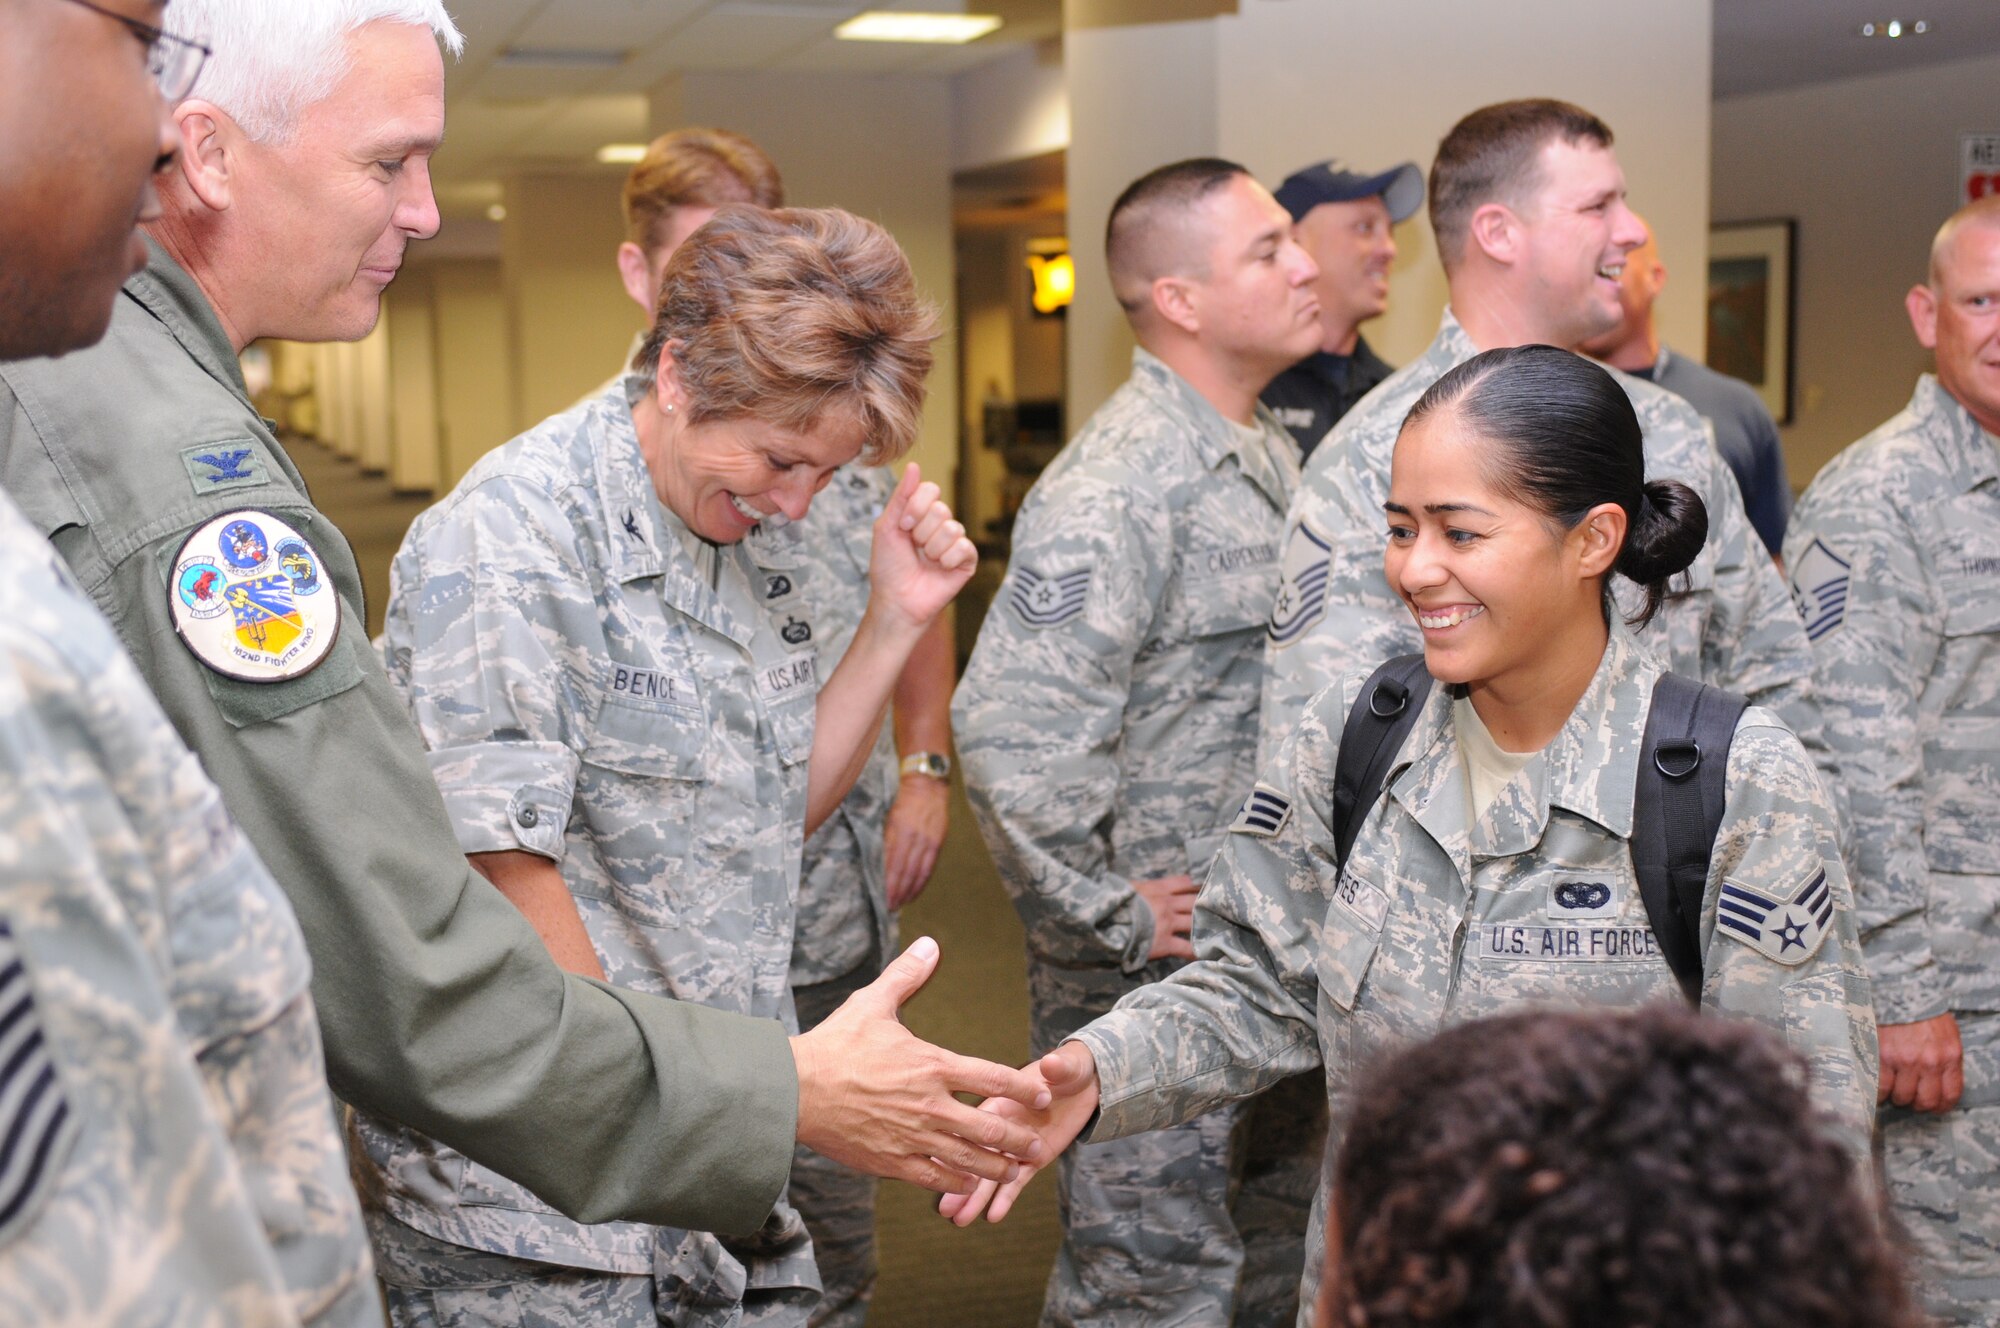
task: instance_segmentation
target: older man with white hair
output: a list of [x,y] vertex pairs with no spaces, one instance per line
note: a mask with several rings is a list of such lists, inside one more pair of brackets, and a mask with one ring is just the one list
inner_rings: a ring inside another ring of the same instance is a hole
[[[0,367],[0,480],[102,609],[291,900],[308,941],[332,1087],[352,1105],[417,1128],[515,1180],[578,1221],[627,1218],[699,1230],[754,1230],[783,1190],[795,1140],[849,1163],[940,1189],[969,1189],[975,1175],[1004,1176],[1033,1137],[965,1109],[952,1090],[1034,1097],[1025,1075],[930,1048],[900,1028],[894,1009],[928,977],[938,950],[923,941],[819,1028],[787,1044],[783,1027],[564,975],[522,915],[467,864],[415,733],[365,637],[358,570],[344,538],[312,504],[294,464],[250,403],[235,356],[255,338],[355,339],[370,331],[408,245],[438,228],[427,168],[444,130],[442,46],[455,51],[462,40],[439,0],[178,0],[176,21],[217,48],[199,93],[175,108],[182,148],[148,232],[149,264],[126,284],[103,345],[62,359]],[[537,809],[524,800],[510,813],[531,825]],[[449,1185],[450,1177],[413,1176],[401,1183]]]

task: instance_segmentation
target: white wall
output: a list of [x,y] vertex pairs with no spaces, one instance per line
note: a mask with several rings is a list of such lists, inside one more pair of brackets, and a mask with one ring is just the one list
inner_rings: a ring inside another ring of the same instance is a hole
[[1828,459],[1901,408],[1930,358],[1914,342],[1901,301],[1908,288],[1924,277],[1929,242],[1937,226],[1956,207],[1959,131],[2000,129],[2000,57],[1721,100],[1714,108],[1713,212],[1717,221],[1796,218],[1795,423],[1783,429],[1792,483],[1801,488]]
[[[1201,22],[1068,32],[1072,96],[1071,233],[1079,239],[1079,297],[1072,314],[1072,404],[1088,410],[1125,375],[1101,344],[1115,314],[1094,240],[1120,187],[1150,166],[1211,151],[1242,162],[1269,185],[1307,164],[1336,155],[1371,170],[1412,159],[1427,171],[1438,140],[1462,114],[1494,101],[1527,96],[1558,96],[1588,107],[1612,126],[1635,206],[1652,221],[1669,262],[1692,273],[1705,270],[1708,208],[1711,0],[1659,0],[1642,6],[1590,0],[1509,0],[1505,4],[1442,0],[1241,0],[1238,14]],[[1397,230],[1403,252],[1395,271],[1391,311],[1366,330],[1370,340],[1392,363],[1408,360],[1430,341],[1446,294],[1427,224],[1421,215]],[[1683,282],[1663,300],[1659,314],[1668,340],[1698,352],[1703,338],[1700,283]],[[1066,27],[1081,7],[1089,0],[1068,0]]]
[[1049,40],[969,70],[955,78],[952,91],[953,169],[958,171],[1035,156],[1067,147],[1070,134],[1069,104],[1064,76],[1062,43]]

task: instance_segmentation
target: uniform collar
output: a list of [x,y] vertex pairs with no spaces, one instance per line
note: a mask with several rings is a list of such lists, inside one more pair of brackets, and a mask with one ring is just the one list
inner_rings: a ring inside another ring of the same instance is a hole
[[150,235],[144,235],[149,257],[146,266],[125,283],[124,293],[148,310],[207,373],[249,405],[249,396],[237,354],[214,309],[194,278]]
[[1451,308],[1447,306],[1442,313],[1438,332],[1424,356],[1438,367],[1435,378],[1480,354],[1480,348],[1474,344]]
[[1627,627],[1614,619],[1603,658],[1577,707],[1548,747],[1511,780],[1477,827],[1470,824],[1466,766],[1451,717],[1452,688],[1435,686],[1386,783],[1390,793],[1455,862],[1464,880],[1471,880],[1472,859],[1515,855],[1534,848],[1546,832],[1551,808],[1557,806],[1592,821],[1621,838],[1630,838],[1641,737],[1659,667],[1634,642]]
[[[622,378],[587,405],[586,424],[610,555],[611,571],[621,584],[658,577],[663,597],[676,610],[747,647],[755,625],[742,620],[696,571],[685,541],[691,537],[684,523],[660,501],[645,463]],[[717,550],[723,576],[731,575],[727,565],[744,557],[740,544]],[[632,528],[639,530],[639,538],[631,538]]]
[[1908,409],[1923,424],[1925,436],[1933,440],[1950,466],[1959,487],[1965,492],[2000,478],[2000,441],[1989,435],[1967,409],[1939,384],[1933,373],[1921,374]]
[[1296,448],[1289,435],[1261,401],[1255,403],[1253,417],[1261,437],[1255,437],[1219,414],[1212,404],[1166,363],[1142,347],[1134,347],[1132,384],[1167,416],[1181,423],[1207,470],[1214,471],[1233,457],[1239,469],[1281,510],[1287,507],[1299,476]]

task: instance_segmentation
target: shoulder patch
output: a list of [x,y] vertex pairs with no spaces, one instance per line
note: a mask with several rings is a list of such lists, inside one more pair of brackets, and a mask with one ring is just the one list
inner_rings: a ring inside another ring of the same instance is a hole
[[1850,584],[1850,562],[1839,557],[1821,540],[1816,537],[1790,570],[1789,579],[1793,599],[1811,641],[1815,641],[1843,625]]
[[306,538],[285,521],[265,511],[245,509],[219,515],[189,534],[176,555],[166,590],[175,630],[191,654],[216,673],[244,682],[281,682],[308,674],[328,656],[338,635],[341,605],[327,587],[319,555]]
[[6,1140],[7,1165],[0,1169],[0,1245],[5,1243],[34,1217],[42,1198],[54,1189],[77,1128],[38,1017],[29,978],[10,927],[0,918],[0,1024],[9,1053],[0,1070],[0,1137]]
[[1717,927],[1782,964],[1795,967],[1814,957],[1829,931],[1835,908],[1824,868],[1817,868],[1784,899],[1773,898],[1771,892],[1754,890],[1725,878],[1717,909]]
[[1287,823],[1292,812],[1292,802],[1278,791],[1260,782],[1255,784],[1229,828],[1231,832],[1249,834],[1269,838],[1277,836]]
[[1078,617],[1084,610],[1093,573],[1092,569],[1087,567],[1056,575],[1046,575],[1026,566],[1021,566],[1012,572],[1013,583],[1008,598],[1009,605],[1025,626],[1042,629],[1058,626]]
[[188,473],[194,490],[198,495],[267,484],[270,478],[264,458],[253,439],[236,439],[184,448],[179,454]]
[[1324,615],[1327,587],[1331,570],[1332,542],[1304,520],[1288,531],[1280,562],[1280,581],[1268,628],[1269,637],[1280,649],[1294,642]]

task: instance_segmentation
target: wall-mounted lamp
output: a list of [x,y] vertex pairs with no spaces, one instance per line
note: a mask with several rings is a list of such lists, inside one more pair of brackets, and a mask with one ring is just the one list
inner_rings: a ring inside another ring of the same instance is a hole
[[1027,261],[1032,280],[1031,304],[1035,312],[1042,315],[1057,315],[1070,304],[1075,292],[1075,271],[1065,237],[1044,237],[1029,241]]

